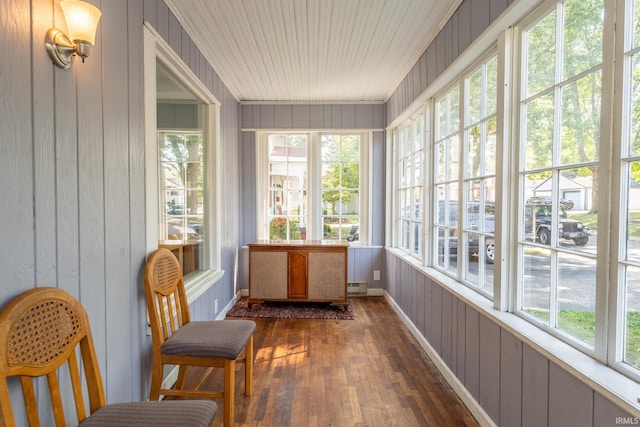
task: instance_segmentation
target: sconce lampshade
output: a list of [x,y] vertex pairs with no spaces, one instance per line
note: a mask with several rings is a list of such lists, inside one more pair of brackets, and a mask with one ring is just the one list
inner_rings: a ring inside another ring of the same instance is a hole
[[92,5],[83,1],[75,0],[62,0],[61,6],[67,25],[69,35],[64,33],[56,28],[50,28],[45,35],[45,48],[54,64],[60,68],[65,69],[69,68],[75,55],[81,56],[83,63],[90,53],[90,48],[95,42],[95,37],[98,24],[101,17],[101,13],[99,9]]
[[91,45],[95,44],[95,36],[101,13],[99,9],[92,5],[83,1],[73,0],[62,0],[61,7],[63,11],[67,25],[69,38],[74,41],[87,43]]

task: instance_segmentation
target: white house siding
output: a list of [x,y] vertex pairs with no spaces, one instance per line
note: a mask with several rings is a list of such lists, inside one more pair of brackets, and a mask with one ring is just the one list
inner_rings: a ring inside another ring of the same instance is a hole
[[[0,50],[3,59],[0,63],[0,195],[3,206],[0,224],[0,272],[0,305],[4,306],[15,295],[36,286],[57,286],[74,294],[88,311],[107,396],[109,402],[138,400],[147,398],[150,358],[142,275],[146,254],[143,89],[143,21],[148,21],[170,44],[221,103],[221,174],[225,191],[222,208],[223,232],[223,269],[232,273],[239,236],[239,105],[203,57],[162,0],[128,1],[124,0],[90,1],[101,8],[102,18],[91,54],[84,64],[77,58],[69,71],[58,69],[51,62],[44,48],[44,34],[53,24],[65,30],[65,23],[57,0],[2,0],[0,10]],[[210,307],[215,297],[223,308],[233,295],[232,274],[227,274],[220,282],[193,304],[193,318],[212,318]],[[17,411],[19,425],[25,425],[21,412]],[[52,425],[52,420],[43,420],[43,425]]]

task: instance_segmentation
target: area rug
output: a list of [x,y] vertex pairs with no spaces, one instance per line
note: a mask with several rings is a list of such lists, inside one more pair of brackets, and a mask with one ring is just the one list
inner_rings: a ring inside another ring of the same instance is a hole
[[349,304],[346,309],[341,305],[333,305],[328,303],[312,302],[287,302],[267,301],[263,303],[253,305],[251,309],[248,308],[248,304],[247,297],[243,297],[226,313],[226,317],[259,318],[304,319],[327,319],[350,320],[354,319],[355,317],[351,300],[349,300]]

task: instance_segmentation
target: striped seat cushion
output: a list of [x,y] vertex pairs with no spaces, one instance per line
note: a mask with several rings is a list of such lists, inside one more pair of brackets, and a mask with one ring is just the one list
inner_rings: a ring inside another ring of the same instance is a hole
[[214,401],[206,400],[176,400],[172,401],[154,401],[111,404],[101,408],[79,425],[83,427],[173,427],[179,426],[184,427],[210,426],[217,414],[218,408]]
[[250,320],[222,320],[220,321],[195,321],[181,327],[164,342],[161,348],[162,355],[190,356],[211,358],[236,359],[256,329],[256,323]]

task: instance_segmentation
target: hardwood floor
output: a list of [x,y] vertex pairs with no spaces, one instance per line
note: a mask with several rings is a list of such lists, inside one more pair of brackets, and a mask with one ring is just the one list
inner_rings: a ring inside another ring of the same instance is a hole
[[[354,298],[355,320],[256,319],[257,329],[254,337],[255,355],[253,393],[251,397],[244,396],[244,379],[243,366],[236,370],[236,406],[235,420],[237,426],[319,426],[385,426],[478,426],[477,422],[442,377],[408,330],[383,297]],[[211,383],[222,384],[222,372],[215,372],[202,382],[202,388],[211,388]],[[203,370],[192,368],[187,377],[189,384],[202,381]],[[218,401],[220,411],[213,426],[222,426],[222,402]]]

